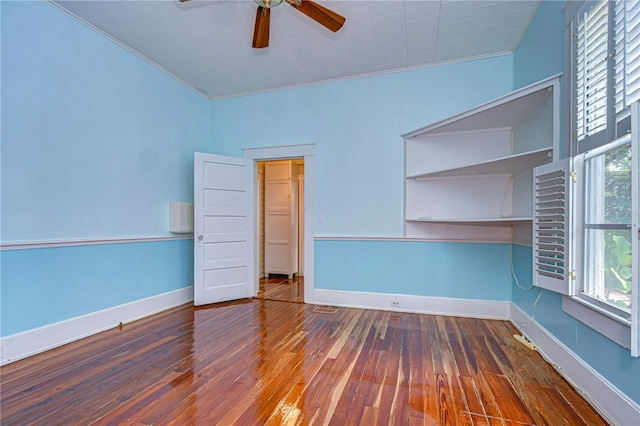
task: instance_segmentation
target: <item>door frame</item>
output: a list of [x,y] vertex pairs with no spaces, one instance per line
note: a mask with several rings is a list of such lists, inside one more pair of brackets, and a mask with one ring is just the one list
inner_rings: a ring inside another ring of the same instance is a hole
[[[308,304],[314,304],[314,180],[314,168],[315,144],[300,144],[298,145],[289,145],[242,149],[244,158],[252,159],[254,163],[253,169],[256,170],[255,163],[259,161],[267,161],[300,158],[304,158],[304,171],[305,175],[304,184],[304,263],[305,270],[304,277],[304,302]],[[259,214],[257,197],[253,197],[254,227],[254,263],[259,261]],[[254,265],[254,296],[258,294],[259,284],[259,265]],[[257,185],[257,173],[254,173],[254,184]]]

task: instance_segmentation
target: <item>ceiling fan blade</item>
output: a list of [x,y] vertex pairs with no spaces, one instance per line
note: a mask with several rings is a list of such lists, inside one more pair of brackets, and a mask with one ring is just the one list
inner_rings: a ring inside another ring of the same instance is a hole
[[270,15],[270,9],[258,6],[255,23],[254,30],[253,41],[252,48],[266,48],[269,44],[269,37]]
[[338,31],[343,25],[346,19],[340,15],[310,0],[302,0],[298,2],[291,0],[289,4],[309,17],[334,32]]

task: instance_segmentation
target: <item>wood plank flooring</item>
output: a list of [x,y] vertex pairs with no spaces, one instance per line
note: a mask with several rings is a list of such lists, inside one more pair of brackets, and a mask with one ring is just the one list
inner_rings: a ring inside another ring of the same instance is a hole
[[271,300],[287,301],[299,303],[304,303],[304,276],[295,276],[289,280],[287,275],[271,275],[267,278],[261,278],[259,282],[259,290],[256,299]]
[[606,422],[538,355],[512,339],[515,329],[507,322],[341,308],[330,308],[268,300],[246,300],[197,308],[186,305],[150,317],[0,368],[0,421],[3,426],[35,424],[52,425],[119,425],[123,424],[166,425],[280,425],[284,424],[383,425],[600,425]]

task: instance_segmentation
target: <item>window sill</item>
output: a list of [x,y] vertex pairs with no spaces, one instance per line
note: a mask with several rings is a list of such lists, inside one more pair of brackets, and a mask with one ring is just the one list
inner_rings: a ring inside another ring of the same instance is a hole
[[631,339],[630,322],[623,318],[611,313],[605,311],[596,305],[578,297],[563,297],[562,306],[563,311],[623,347],[626,348],[631,348]]

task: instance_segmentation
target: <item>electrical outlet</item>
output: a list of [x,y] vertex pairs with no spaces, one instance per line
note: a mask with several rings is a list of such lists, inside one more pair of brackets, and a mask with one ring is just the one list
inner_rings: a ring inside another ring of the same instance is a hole
[[390,305],[392,306],[390,307],[399,308],[400,306],[400,301],[398,300],[391,300]]

